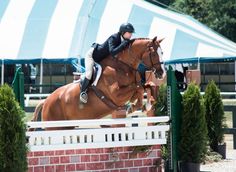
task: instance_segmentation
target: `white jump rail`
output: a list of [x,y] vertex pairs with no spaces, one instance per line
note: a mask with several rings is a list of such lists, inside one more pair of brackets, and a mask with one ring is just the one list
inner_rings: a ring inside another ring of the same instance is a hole
[[[29,146],[31,151],[63,150],[70,149],[98,148],[129,146],[149,145],[166,144],[166,133],[169,129],[169,125],[165,124],[161,124],[149,126],[148,123],[163,123],[169,121],[169,117],[147,117],[143,118],[135,118],[113,119],[86,120],[68,121],[34,122],[29,122],[26,124],[32,128],[36,128],[40,127],[44,128],[55,127],[72,127],[77,126],[81,127],[86,126],[109,125],[120,124],[125,124],[127,127],[113,128],[80,128],[64,130],[42,131],[29,131],[25,134],[29,137]],[[133,127],[129,124],[142,124],[142,126]]]
[[30,98],[46,98],[51,94],[24,94],[25,100],[25,106],[28,107],[29,106],[29,102]]

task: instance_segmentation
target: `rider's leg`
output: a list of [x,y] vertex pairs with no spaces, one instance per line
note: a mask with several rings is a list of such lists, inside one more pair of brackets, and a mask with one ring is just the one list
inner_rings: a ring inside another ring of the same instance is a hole
[[87,103],[88,97],[86,92],[89,85],[90,80],[91,80],[93,68],[94,62],[92,55],[93,55],[94,48],[91,48],[87,53],[86,57],[85,58],[85,78],[82,84],[81,89],[80,98],[81,102],[86,103]]

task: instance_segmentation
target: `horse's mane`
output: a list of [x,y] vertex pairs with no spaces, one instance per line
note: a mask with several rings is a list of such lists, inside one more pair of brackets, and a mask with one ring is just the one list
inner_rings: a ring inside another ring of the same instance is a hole
[[132,41],[130,42],[137,40],[150,40],[150,38],[135,38],[130,40]]

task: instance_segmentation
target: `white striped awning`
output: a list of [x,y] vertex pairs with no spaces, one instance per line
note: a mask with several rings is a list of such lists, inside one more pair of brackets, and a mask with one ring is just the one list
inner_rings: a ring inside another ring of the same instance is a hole
[[162,48],[164,53],[163,60],[167,62],[170,61],[175,62],[182,61],[182,62],[202,59],[209,60],[213,59],[236,58],[236,44],[203,25],[189,16],[180,14],[164,9],[141,0],[121,0],[117,1],[113,0],[52,0],[48,1],[44,0],[29,0],[25,1],[19,0],[0,0],[0,57],[6,63],[11,60],[16,61],[27,60],[32,61],[41,59],[56,60],[61,60],[63,61],[83,57],[93,42],[101,43],[106,40],[108,36],[118,31],[120,24],[125,22],[129,22],[133,24],[136,31],[133,37],[151,37],[158,36],[158,38],[165,38],[162,44]]

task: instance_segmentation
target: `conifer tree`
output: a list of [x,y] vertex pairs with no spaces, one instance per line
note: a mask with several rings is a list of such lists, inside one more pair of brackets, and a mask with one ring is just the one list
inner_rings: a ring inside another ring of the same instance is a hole
[[182,103],[183,103],[182,119],[181,130],[180,153],[180,157],[182,161],[187,162],[199,163],[202,162],[205,156],[207,143],[207,126],[205,116],[204,104],[202,96],[201,97],[199,87],[192,83],[188,86],[188,87],[186,91],[184,92],[183,99]]
[[26,127],[23,120],[24,114],[23,110],[20,107],[18,103],[15,98],[13,91],[8,85],[4,85],[0,87],[0,172],[25,172],[27,169],[27,154],[26,137],[25,133],[26,131]]
[[210,81],[207,86],[205,92],[204,98],[205,100],[206,117],[208,132],[208,134],[210,146],[211,147],[213,151],[217,151],[217,148],[218,144],[222,143],[224,139],[223,130],[225,118],[224,115],[224,111],[222,99],[220,94],[220,90],[219,90],[214,82],[215,81]]

